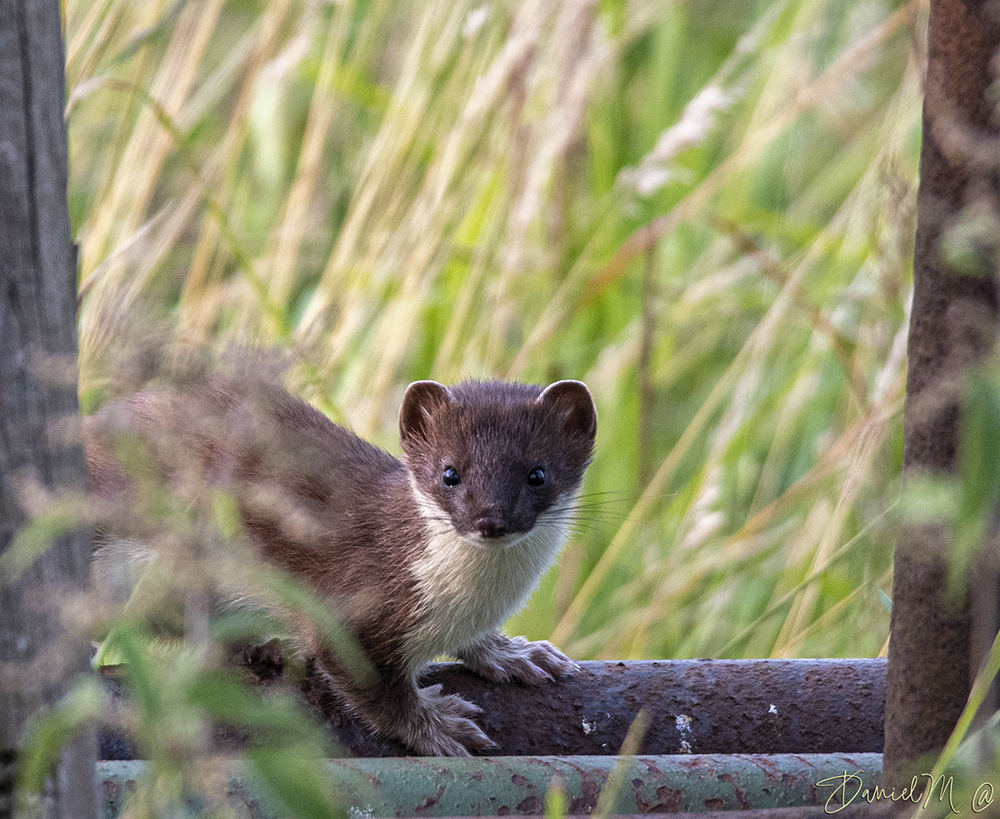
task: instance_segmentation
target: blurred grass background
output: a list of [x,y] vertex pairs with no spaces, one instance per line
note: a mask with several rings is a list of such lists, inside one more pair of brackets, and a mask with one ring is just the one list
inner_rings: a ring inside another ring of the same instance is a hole
[[252,344],[285,351],[288,387],[362,435],[397,453],[396,410],[409,380],[502,377],[544,382],[564,377],[586,380],[599,407],[599,436],[575,538],[511,629],[534,638],[550,637],[576,658],[870,656],[885,651],[890,617],[878,590],[889,591],[900,458],[926,2],[874,0],[568,0],[391,2],[339,0],[66,0],[71,213],[81,250],[81,398],[89,412],[116,389],[108,359],[118,346],[162,343],[152,328],[164,322],[190,345]]

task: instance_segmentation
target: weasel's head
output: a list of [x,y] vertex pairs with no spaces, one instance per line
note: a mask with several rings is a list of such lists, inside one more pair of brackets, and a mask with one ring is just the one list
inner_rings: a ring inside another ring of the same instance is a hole
[[412,483],[426,518],[448,523],[461,538],[477,544],[513,545],[549,515],[564,524],[586,468],[591,459],[596,432],[596,409],[587,387],[579,381],[559,381],[545,388],[525,384],[501,382],[465,382],[449,388],[433,381],[418,381],[408,387],[400,411],[401,441]]

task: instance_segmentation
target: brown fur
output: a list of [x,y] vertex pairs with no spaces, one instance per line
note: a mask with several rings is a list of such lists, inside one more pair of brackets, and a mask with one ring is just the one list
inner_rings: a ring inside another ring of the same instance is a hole
[[[429,587],[414,570],[430,548],[450,548],[449,532],[483,540],[472,557],[507,547],[493,544],[531,532],[536,518],[577,488],[592,447],[596,418],[587,390],[575,382],[562,382],[545,394],[540,388],[489,382],[445,388],[428,381],[411,385],[400,416],[407,465],[335,424],[282,389],[264,384],[213,378],[173,388],[152,389],[112,402],[84,424],[93,491],[106,505],[100,536],[139,542],[150,535],[142,514],[141,488],[150,482],[190,505],[198,505],[211,491],[226,490],[234,498],[242,525],[242,541],[264,562],[284,569],[322,599],[329,600],[367,656],[376,674],[359,676],[342,667],[329,645],[303,616],[290,618],[304,650],[315,658],[339,694],[375,730],[399,739],[422,754],[460,754],[492,745],[471,719],[479,710],[463,700],[416,686],[414,677],[425,660],[412,639],[448,616],[427,597]],[[447,647],[491,680],[512,677],[533,683],[571,671],[574,664],[546,643],[515,642],[496,631],[495,622],[471,644]],[[544,453],[548,480],[544,487],[524,489],[524,477],[537,465],[514,452],[514,440],[531,452]],[[463,486],[445,488],[439,478],[443,459],[462,468]],[[441,513],[431,518],[411,484],[412,476]],[[255,589],[221,589],[253,598]]]

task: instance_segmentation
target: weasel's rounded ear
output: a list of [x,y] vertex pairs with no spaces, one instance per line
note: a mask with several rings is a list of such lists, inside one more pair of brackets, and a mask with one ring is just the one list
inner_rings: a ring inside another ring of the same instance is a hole
[[400,436],[402,441],[417,438],[427,441],[429,421],[437,411],[451,403],[452,399],[448,390],[444,385],[432,380],[412,382],[405,392],[399,415]]
[[552,384],[545,389],[535,401],[561,414],[565,430],[569,434],[584,437],[592,440],[596,437],[597,419],[597,411],[588,389],[583,382],[572,380],[562,380]]

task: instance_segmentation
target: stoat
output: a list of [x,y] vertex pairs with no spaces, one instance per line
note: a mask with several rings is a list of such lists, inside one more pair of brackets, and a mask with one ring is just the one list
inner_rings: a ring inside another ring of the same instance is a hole
[[[596,439],[596,408],[584,383],[563,380],[544,388],[520,383],[470,381],[447,387],[433,381],[416,381],[406,390],[399,416],[403,460],[373,446],[276,386],[210,377],[185,387],[154,388],[111,402],[84,424],[93,493],[109,507],[133,511],[110,515],[98,528],[97,574],[114,575],[115,563],[141,556],[145,528],[133,512],[148,468],[137,479],[133,453],[143,451],[169,492],[185,500],[222,490],[234,499],[240,525],[233,545],[285,570],[331,606],[354,636],[370,662],[367,675],[347,669],[314,626],[301,615],[291,623],[302,650],[313,658],[340,697],[371,729],[425,755],[463,755],[495,746],[473,720],[481,709],[460,697],[416,684],[422,668],[437,655],[450,654],[490,681],[516,680],[533,685],[572,673],[577,666],[550,643],[503,635],[499,626],[521,606],[559,552],[571,525],[574,503]],[[255,589],[226,588],[232,597],[255,597]]]

